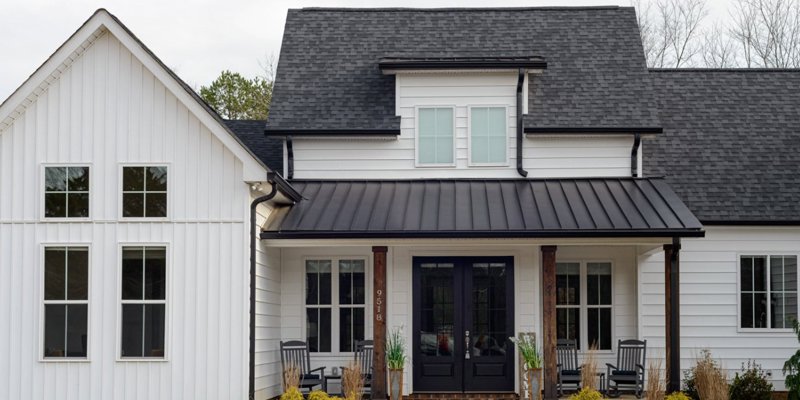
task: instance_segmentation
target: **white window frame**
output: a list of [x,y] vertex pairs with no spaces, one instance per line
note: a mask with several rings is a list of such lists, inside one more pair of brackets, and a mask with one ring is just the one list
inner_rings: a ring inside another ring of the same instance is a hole
[[[467,120],[468,160],[468,167],[506,167],[510,165],[509,138],[509,134],[511,127],[509,123],[509,118],[508,105],[502,104],[488,104],[486,105],[478,104],[467,106]],[[505,158],[503,162],[495,163],[477,163],[472,160],[472,108],[504,108],[506,125],[505,142]]]
[[[354,352],[344,352],[340,351],[340,345],[341,323],[339,315],[340,306],[339,301],[339,281],[338,277],[340,260],[363,260],[365,267],[365,296],[363,308],[364,308],[364,332],[365,336],[364,340],[369,340],[370,325],[369,320],[372,314],[371,306],[372,288],[372,269],[369,257],[363,256],[315,256],[303,258],[302,267],[302,293],[301,300],[303,313],[301,317],[302,323],[302,337],[305,341],[308,333],[307,318],[307,314],[306,310],[309,308],[331,308],[331,352],[316,352],[312,354],[329,356],[346,355],[352,355]],[[305,304],[307,289],[305,285],[306,279],[306,265],[308,261],[331,261],[331,305],[309,305]],[[346,305],[347,308],[356,308],[352,305]]]
[[[118,185],[117,190],[118,202],[118,220],[121,222],[166,222],[170,221],[172,217],[173,199],[173,192],[174,192],[172,175],[173,171],[171,163],[159,162],[127,162],[118,164]],[[123,169],[127,167],[163,167],[167,169],[167,213],[166,217],[124,217],[123,206],[124,197],[123,194]]]
[[[92,337],[92,331],[91,327],[92,321],[92,307],[91,303],[92,291],[92,248],[90,242],[40,242],[39,281],[39,320],[38,361],[44,363],[87,363],[91,361]],[[87,352],[86,357],[44,357],[45,308],[46,304],[87,304]],[[45,300],[45,250],[52,247],[68,248],[72,247],[77,248],[86,248],[88,252],[87,267],[87,300]]]
[[[455,105],[419,105],[415,107],[414,135],[415,139],[415,167],[426,168],[454,168],[457,164],[456,153],[457,141],[457,131],[458,129],[456,125],[457,117],[456,118],[457,108]],[[420,142],[419,113],[420,109],[446,109],[448,108],[452,110],[453,119],[452,123],[453,129],[452,163],[422,163],[419,158]]]
[[[39,220],[43,222],[91,222],[94,212],[93,213],[94,203],[93,199],[94,191],[94,168],[92,163],[88,162],[66,162],[62,163],[40,163],[40,174],[38,190],[39,204]],[[45,209],[46,203],[45,199],[46,191],[46,168],[51,167],[89,167],[89,217],[46,217],[46,213]]]
[[[557,259],[556,263],[575,263],[580,265],[580,304],[578,307],[574,306],[556,306],[556,308],[579,308],[580,336],[579,353],[588,353],[589,349],[588,336],[588,308],[609,308],[611,311],[610,331],[611,341],[611,349],[598,349],[597,352],[602,353],[612,354],[616,351],[615,346],[617,339],[616,333],[615,298],[615,290],[614,279],[617,273],[615,261],[606,259],[584,259],[580,260],[572,259]],[[611,265],[611,305],[588,305],[588,264],[591,263],[605,263]]]
[[792,328],[771,328],[772,319],[771,312],[767,312],[767,327],[763,328],[748,328],[742,327],[742,315],[741,311],[742,305],[741,297],[742,293],[741,270],[741,259],[744,257],[766,257],[766,293],[768,302],[767,307],[768,311],[771,300],[771,296],[772,292],[770,275],[771,269],[771,257],[796,257],[797,261],[798,275],[797,296],[798,294],[798,306],[797,315],[800,319],[800,254],[791,252],[769,252],[757,253],[750,252],[746,253],[737,253],[735,264],[737,290],[736,294],[736,303],[737,331],[740,333],[788,333],[793,334]]
[[[118,244],[116,270],[117,275],[116,284],[117,299],[116,303],[116,324],[117,328],[115,341],[116,343],[116,362],[150,362],[157,363],[168,362],[170,357],[171,329],[171,317],[172,292],[171,288],[172,276],[172,256],[170,243],[164,242],[122,242]],[[165,249],[165,264],[166,269],[165,278],[166,279],[165,290],[165,300],[122,300],[122,271],[123,249],[127,247],[161,247]],[[165,304],[164,357],[121,357],[122,333],[122,304],[130,304]]]

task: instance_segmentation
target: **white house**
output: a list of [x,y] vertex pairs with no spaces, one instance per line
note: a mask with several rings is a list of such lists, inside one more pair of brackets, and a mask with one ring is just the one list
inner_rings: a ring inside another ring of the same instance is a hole
[[[464,398],[513,398],[519,383],[515,350],[508,337],[524,331],[539,335],[546,358],[545,398],[555,397],[555,345],[557,339],[574,339],[581,354],[596,343],[601,362],[616,362],[618,340],[647,340],[647,359],[665,359],[672,389],[700,350],[708,347],[731,373],[752,358],[770,372],[776,389],[784,389],[780,367],[799,345],[789,327],[798,312],[797,259],[800,247],[800,189],[796,158],[800,145],[800,72],[785,70],[647,70],[632,8],[435,9],[290,9],[287,19],[269,122],[223,122],[112,15],[100,9],[0,107],[0,316],[8,322],[0,341],[0,398],[273,398],[281,393],[280,341],[307,341],[314,366],[337,367],[348,363],[358,340],[374,339],[373,398],[386,399],[384,340],[387,330],[401,328],[409,349],[404,391],[420,399],[461,392]],[[282,166],[274,163],[276,137],[284,146]]]

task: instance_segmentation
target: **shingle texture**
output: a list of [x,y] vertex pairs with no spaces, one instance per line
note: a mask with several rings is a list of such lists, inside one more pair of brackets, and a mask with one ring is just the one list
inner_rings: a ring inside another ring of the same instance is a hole
[[244,145],[248,147],[255,155],[271,169],[283,175],[283,140],[279,138],[264,137],[264,129],[266,124],[266,120],[225,120],[225,123],[231,131],[237,135]]
[[800,221],[800,71],[706,70],[653,70],[651,74],[665,132],[653,141],[644,142],[644,171],[648,176],[663,175],[702,222],[769,222],[784,223]]
[[458,9],[290,9],[285,28],[269,120],[270,129],[399,129],[399,118],[395,116],[394,76],[382,75],[377,63],[384,57],[434,58],[449,57],[514,57],[536,55],[544,58],[549,65],[542,75],[532,76],[529,95],[530,111],[525,120],[526,127],[659,127],[633,8],[600,7],[594,8]]
[[281,210],[282,216],[273,220],[261,236],[267,238],[283,238],[344,237],[353,238],[376,237],[516,237],[613,236],[617,237],[650,236],[702,236],[702,225],[662,179],[621,179],[502,180],[405,180],[367,181],[292,181],[293,185],[305,199],[287,210]]

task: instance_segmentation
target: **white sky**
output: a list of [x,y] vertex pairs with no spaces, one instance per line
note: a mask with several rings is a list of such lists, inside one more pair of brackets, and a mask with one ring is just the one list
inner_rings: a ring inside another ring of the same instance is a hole
[[[577,5],[630,5],[630,0],[495,0],[490,2],[474,0],[371,0],[306,1],[228,0],[18,0],[0,0],[0,102],[7,97],[61,44],[98,8],[104,7],[114,14],[169,66],[189,84],[196,87],[210,83],[222,70],[229,69],[250,77],[261,73],[260,62],[270,54],[278,55],[287,9],[313,6],[336,7],[445,7]],[[711,19],[726,19],[727,7],[732,0],[708,0]]]

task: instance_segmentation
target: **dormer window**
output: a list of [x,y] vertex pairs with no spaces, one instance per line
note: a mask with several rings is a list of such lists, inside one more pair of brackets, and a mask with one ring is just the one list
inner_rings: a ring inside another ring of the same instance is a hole
[[450,107],[419,107],[417,111],[417,166],[455,166],[454,130],[454,108]]
[[507,129],[507,114],[505,106],[498,106],[494,107],[470,107],[470,165],[495,165],[500,166],[507,165],[508,134]]

